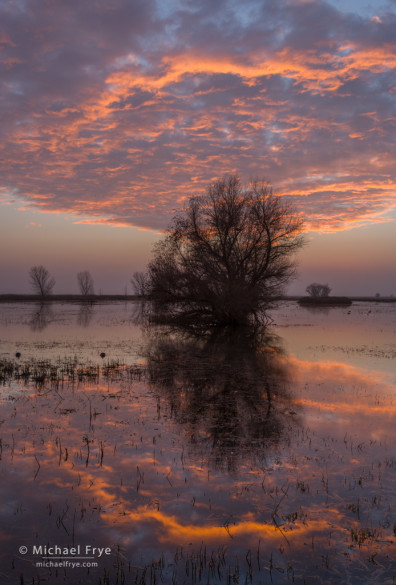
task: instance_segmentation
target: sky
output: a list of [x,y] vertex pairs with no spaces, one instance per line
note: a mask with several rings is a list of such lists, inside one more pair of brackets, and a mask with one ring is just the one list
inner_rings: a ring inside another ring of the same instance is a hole
[[333,294],[396,294],[396,73],[396,0],[243,0],[51,0],[0,0],[0,293],[30,292],[28,268],[42,263],[56,279],[55,293],[78,293],[76,272],[89,269],[94,279],[96,292],[106,294],[132,292],[130,279],[134,271],[144,270],[154,245],[174,214],[190,196],[204,193],[209,183],[227,174],[238,174],[244,182],[258,178],[271,182],[274,191],[289,198],[305,220],[306,244],[298,256],[298,276],[286,292],[301,295],[312,281],[329,283]]

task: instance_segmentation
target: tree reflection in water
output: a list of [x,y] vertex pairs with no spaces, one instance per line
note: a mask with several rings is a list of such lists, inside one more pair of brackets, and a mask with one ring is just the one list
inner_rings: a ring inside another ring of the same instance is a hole
[[88,327],[92,320],[94,312],[94,306],[92,302],[86,301],[80,305],[79,312],[77,318],[77,323],[82,327]]
[[165,397],[170,406],[171,418],[185,427],[194,451],[206,460],[210,466],[232,472],[248,459],[265,461],[269,451],[282,440],[287,440],[288,429],[298,421],[290,393],[290,383],[284,355],[278,338],[271,336],[265,328],[244,328],[218,329],[202,335],[180,330],[170,330],[151,333],[146,355],[149,378],[160,398]]
[[36,305],[32,313],[29,321],[29,325],[32,331],[43,331],[49,324],[53,320],[54,316],[52,309],[50,304],[46,302],[42,302]]

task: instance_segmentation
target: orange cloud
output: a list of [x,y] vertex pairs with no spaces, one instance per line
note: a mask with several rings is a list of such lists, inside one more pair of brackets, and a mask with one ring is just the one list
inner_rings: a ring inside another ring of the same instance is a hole
[[[97,62],[69,65],[65,56],[64,69],[51,70],[45,56],[63,54],[61,41],[50,37],[46,43],[36,34],[36,52],[19,58],[19,44],[7,30],[0,38],[7,53],[4,63],[16,74],[6,82],[7,106],[24,95],[23,104],[11,108],[2,146],[4,188],[15,189],[19,197],[40,210],[61,210],[99,222],[164,229],[176,203],[197,192],[203,192],[211,179],[236,170],[245,178],[263,176],[274,184],[275,189],[294,198],[310,230],[333,231],[382,221],[395,208],[395,176],[392,156],[395,116],[388,97],[395,88],[392,75],[396,65],[394,42],[376,37],[376,26],[387,30],[387,19],[377,17],[364,24],[373,35],[357,34],[354,21],[341,15],[352,33],[341,36],[335,12],[319,22],[327,34],[316,35],[314,30],[300,32],[301,20],[293,22],[294,6],[285,4],[285,18],[288,14],[288,35],[278,26],[261,34],[259,43],[253,21],[251,36],[241,29],[241,41],[232,43],[224,30],[218,30],[219,41],[215,50],[200,19],[196,24],[200,33],[188,32],[191,42],[154,44],[151,51],[142,51],[130,40],[119,49],[111,50],[115,43],[99,43]],[[46,80],[37,90],[29,74],[19,78],[17,63],[27,64],[37,53],[43,56],[36,78]],[[83,34],[75,42],[85,56],[85,46],[80,44]],[[298,10],[309,10],[309,4],[302,3]],[[155,35],[166,37],[165,29]],[[50,97],[44,89],[53,87]]]

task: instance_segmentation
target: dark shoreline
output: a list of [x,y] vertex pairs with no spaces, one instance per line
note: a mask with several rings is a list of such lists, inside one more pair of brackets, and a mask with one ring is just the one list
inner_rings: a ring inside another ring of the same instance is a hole
[[361,296],[339,297],[314,298],[310,297],[284,297],[283,300],[295,300],[302,306],[310,306],[314,307],[329,306],[348,306],[355,302],[385,303],[396,303],[396,298],[388,297],[377,297]]
[[74,294],[55,294],[46,296],[27,294],[0,294],[0,303],[8,303],[17,302],[22,303],[24,302],[45,303],[61,302],[66,303],[96,303],[122,301],[131,301],[142,300],[142,298],[137,295],[88,295],[90,296]]
[[[87,296],[75,294],[55,294],[44,297],[39,295],[27,294],[0,294],[0,303],[24,302],[45,303],[49,302],[72,303],[91,303],[120,302],[142,300],[149,300],[137,295],[93,295]],[[395,303],[396,303],[396,298],[388,297],[350,296],[352,297],[331,297],[320,299],[314,299],[310,297],[303,297],[294,295],[278,297],[277,301],[297,301],[299,304],[309,306],[324,306],[347,305],[353,302]]]
[[316,307],[329,306],[350,306],[353,302],[351,298],[347,297],[337,297],[333,296],[319,297],[311,297],[303,297],[298,300],[299,305],[304,306]]

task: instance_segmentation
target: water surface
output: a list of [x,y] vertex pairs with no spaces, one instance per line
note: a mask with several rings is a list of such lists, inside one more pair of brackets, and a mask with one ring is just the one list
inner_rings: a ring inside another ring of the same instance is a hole
[[[396,367],[396,307],[362,302],[346,308],[308,310],[292,302],[281,303],[272,313],[273,325],[263,332],[218,332],[204,336],[136,325],[139,307],[134,303],[85,306],[54,304],[43,308],[32,304],[0,305],[0,360],[2,364],[0,395],[0,488],[2,505],[0,515],[0,573],[5,583],[276,583],[392,584],[396,578],[395,413]],[[72,569],[65,561],[97,564]]]

